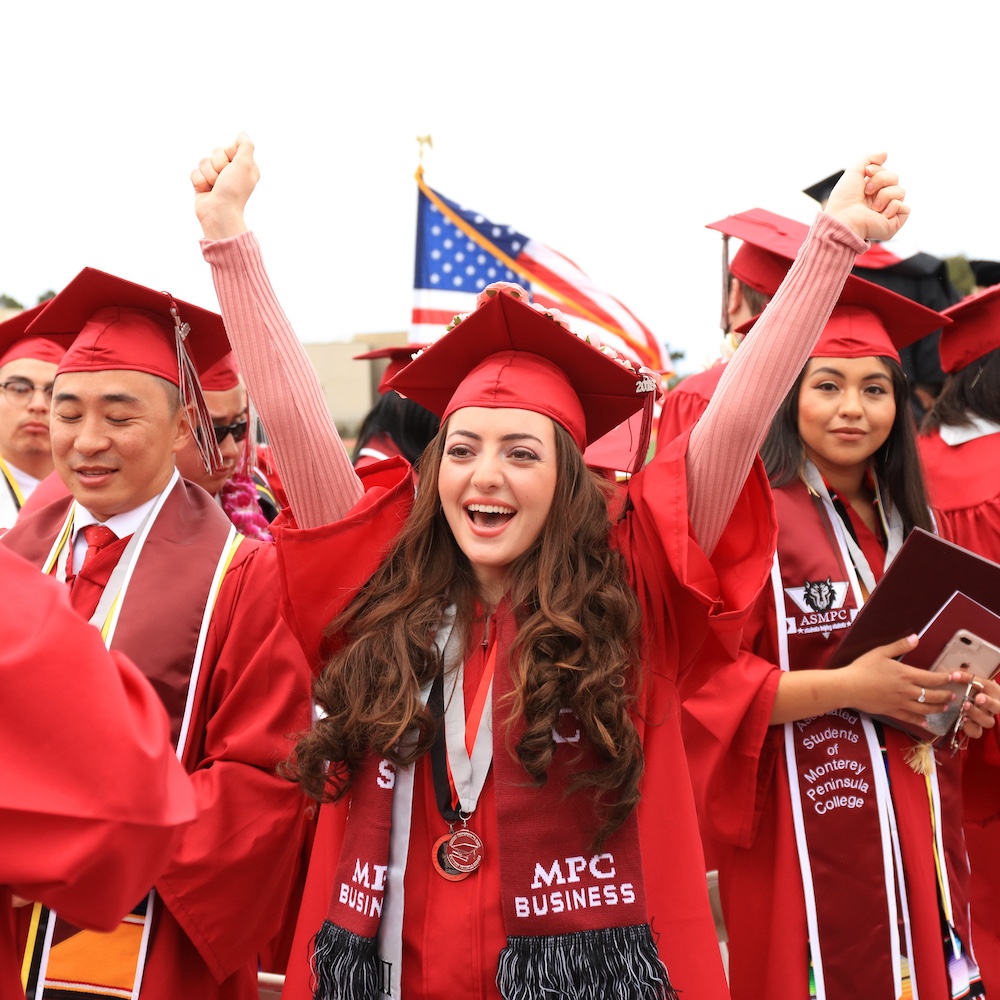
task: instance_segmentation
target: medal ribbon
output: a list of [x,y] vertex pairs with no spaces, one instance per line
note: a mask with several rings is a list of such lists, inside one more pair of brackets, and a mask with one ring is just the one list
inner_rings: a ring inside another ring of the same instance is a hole
[[447,752],[448,779],[452,794],[452,805],[464,819],[474,812],[492,762],[492,690],[497,648],[494,641],[487,650],[483,672],[467,718],[465,711],[464,684],[464,662],[456,668],[451,694],[445,709],[445,732]]

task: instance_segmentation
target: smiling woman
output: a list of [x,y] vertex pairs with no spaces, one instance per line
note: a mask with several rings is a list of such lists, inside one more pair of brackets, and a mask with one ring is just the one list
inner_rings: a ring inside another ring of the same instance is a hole
[[290,998],[612,996],[641,1000],[688,995],[714,1000],[728,996],[705,887],[704,868],[678,720],[678,688],[701,683],[702,655],[730,652],[772,562],[769,490],[753,461],[768,420],[804,362],[866,237],[886,238],[907,215],[896,177],[876,154],[849,170],[763,323],[764,332],[736,354],[701,424],[631,478],[620,516],[610,517],[608,487],[586,469],[582,450],[638,411],[650,418],[655,379],[612,352],[573,336],[557,313],[538,311],[517,286],[488,286],[473,310],[393,379],[392,388],[442,417],[442,430],[421,457],[419,485],[405,463],[383,463],[356,478],[329,420],[314,378],[272,292],[242,210],[259,176],[247,138],[204,159],[192,176],[208,259],[241,368],[271,434],[298,526],[278,532],[286,613],[321,676],[315,689],[326,714],[299,742],[292,766],[303,785],[323,803],[292,955],[312,957],[291,964],[284,995]]
[[508,409],[498,412],[474,406],[457,410],[449,425],[438,475],[438,492],[444,513],[457,545],[468,558],[477,579],[481,599],[490,610],[495,609],[506,589],[504,583],[509,566],[533,546],[548,519],[555,491],[557,463],[556,426],[549,417],[528,410]]
[[[912,528],[933,530],[914,442],[907,387],[896,349],[944,323],[940,315],[864,282],[852,305],[838,305],[804,369],[779,409],[761,451],[774,492],[779,532],[772,586],[760,598],[738,658],[720,665],[702,688],[684,702],[685,732],[704,831],[714,846],[727,931],[733,1000],[765,1000],[772,997],[869,997],[985,995],[973,954],[967,888],[969,874],[958,802],[961,769],[954,757],[920,754],[909,735],[871,719],[876,714],[918,725],[955,697],[942,685],[964,676],[921,671],[895,659],[912,650],[916,636],[874,649],[840,670],[822,668]],[[1000,687],[992,682],[980,705],[965,704],[965,731],[979,737],[1000,706]],[[760,912],[781,914],[780,934]]]

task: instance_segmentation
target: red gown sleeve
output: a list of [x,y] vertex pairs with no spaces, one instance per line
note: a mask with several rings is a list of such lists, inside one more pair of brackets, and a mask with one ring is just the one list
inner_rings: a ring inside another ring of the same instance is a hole
[[760,598],[751,615],[740,650],[735,658],[716,657],[707,665],[705,682],[683,701],[682,726],[702,832],[707,839],[748,848],[754,840],[780,750],[782,728],[769,725],[781,672],[774,647],[773,604],[768,590]]
[[776,522],[770,491],[761,461],[757,458],[711,559],[705,554],[695,539],[688,513],[685,456],[689,432],[684,433],[663,450],[629,482],[629,497],[633,508],[614,529],[613,541],[626,557],[643,608],[650,644],[665,664],[665,671],[681,681],[682,689],[699,684],[706,669],[701,650],[710,637],[720,652],[733,656],[737,652],[743,630],[754,603],[768,577],[776,539]]
[[327,626],[347,605],[381,563],[408,516],[415,490],[415,480],[409,465],[403,459],[393,458],[358,471],[366,490],[361,499],[345,517],[335,523],[313,528],[299,529],[290,524],[275,533],[280,566],[283,613],[314,671],[319,673],[329,656],[332,638],[327,635]]
[[194,792],[170,745],[168,720],[158,696],[129,660],[106,650],[98,632],[69,608],[66,587],[39,574],[37,569],[5,549],[0,549],[0,587],[3,593],[4,637],[0,663],[0,712],[0,884],[20,896],[52,907],[78,926],[108,931],[143,896],[169,856],[183,827],[195,818]]

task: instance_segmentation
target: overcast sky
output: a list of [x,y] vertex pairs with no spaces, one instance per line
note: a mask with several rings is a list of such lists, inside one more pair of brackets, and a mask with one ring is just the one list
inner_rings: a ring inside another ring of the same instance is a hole
[[757,205],[808,222],[816,206],[799,190],[870,151],[887,148],[914,210],[902,238],[908,249],[1000,259],[996,176],[1000,157],[991,97],[996,89],[997,5],[982,3],[834,6],[794,2],[659,4],[647,2],[465,2],[285,3],[174,0],[164,4],[95,1],[87,4],[10,4],[3,14],[0,92],[5,96],[0,182],[0,290],[30,305],[47,288],[59,289],[83,266],[98,267],[215,309],[214,290],[199,250],[188,175],[200,158],[244,129],[254,138],[263,178],[248,211],[280,298],[303,341],[320,341],[407,328],[411,308],[418,135],[432,134],[435,147],[423,157],[427,181],[443,194],[564,253],[631,308],[665,342],[688,353],[681,370],[695,370],[716,353],[720,241],[704,224]]

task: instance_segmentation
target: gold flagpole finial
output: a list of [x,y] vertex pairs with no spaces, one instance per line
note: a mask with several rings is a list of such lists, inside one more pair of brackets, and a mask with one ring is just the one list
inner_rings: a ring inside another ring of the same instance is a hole
[[416,139],[419,144],[419,165],[422,169],[423,161],[423,156],[425,147],[433,149],[433,144],[431,134],[421,136],[417,136]]

